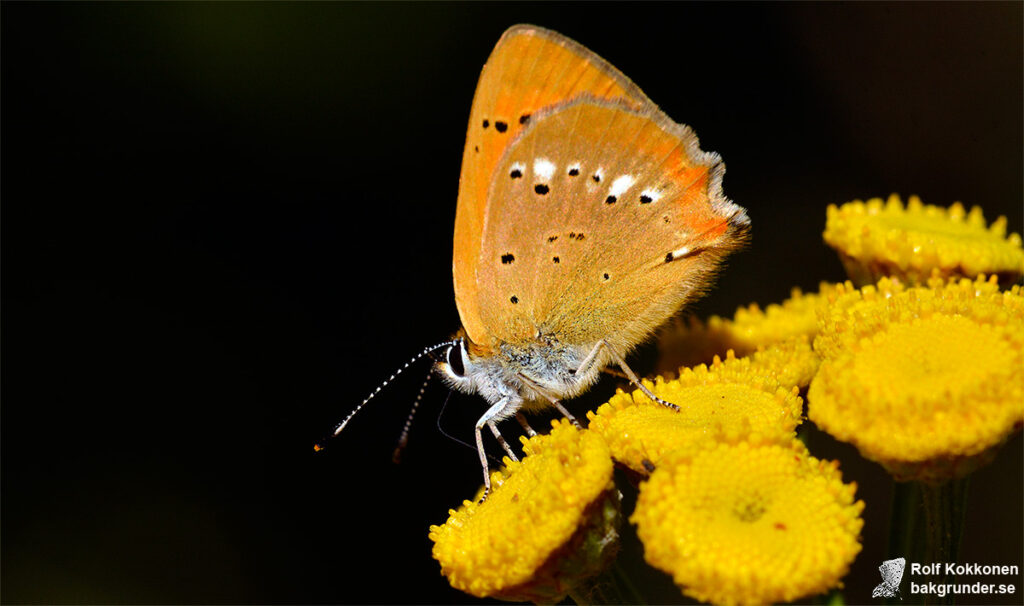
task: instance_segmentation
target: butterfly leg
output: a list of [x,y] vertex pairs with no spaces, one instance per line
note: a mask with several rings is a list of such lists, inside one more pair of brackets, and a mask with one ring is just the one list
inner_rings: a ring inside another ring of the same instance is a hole
[[517,413],[516,418],[519,423],[530,437],[536,436],[537,432],[530,426],[525,416],[521,413]]
[[562,405],[560,400],[548,394],[534,381],[521,373],[517,375],[520,380],[534,388],[536,392],[542,395],[568,420],[577,428],[583,428],[575,417]]
[[[491,485],[489,471],[489,466],[484,448],[481,429],[486,425],[493,425],[494,420],[509,403],[508,399],[504,399],[490,407],[477,422],[475,426],[475,434],[476,444],[484,476],[484,492],[480,502],[485,501],[490,491]],[[496,428],[492,427],[492,430],[497,434]],[[504,440],[501,441],[508,450],[508,446],[504,444]]]
[[578,374],[582,374],[588,371],[590,366],[597,360],[602,349],[606,349],[609,353],[613,360],[622,370],[630,381],[634,384],[650,398],[655,401],[673,410],[678,411],[680,407],[657,396],[649,389],[644,385],[623,359],[606,340],[601,339],[580,365],[576,372]]
[[577,428],[582,428],[582,427],[575,417],[561,404],[560,400],[554,398],[549,399],[554,407],[555,406],[557,410]]
[[601,372],[618,378],[625,379],[629,379],[628,375],[621,371],[609,368],[604,368]]
[[646,395],[653,400],[675,411],[679,411],[680,407],[657,396],[641,382],[637,376],[626,363],[624,359],[606,342],[603,338],[598,347],[605,346],[615,362],[627,376],[631,382],[637,386]]
[[500,433],[494,421],[489,421],[487,424],[490,429],[497,440],[509,456],[511,460],[518,461],[519,459],[506,441]]

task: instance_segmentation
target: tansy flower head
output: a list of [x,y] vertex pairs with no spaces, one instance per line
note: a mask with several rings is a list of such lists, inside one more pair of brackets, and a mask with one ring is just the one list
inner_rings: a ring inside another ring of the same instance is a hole
[[976,281],[931,279],[928,287],[903,287],[884,279],[875,287],[841,293],[821,319],[821,331],[814,346],[825,358],[808,391],[810,418],[820,427],[842,441],[853,443],[865,457],[880,463],[899,480],[941,481],[966,474],[992,457],[995,448],[1024,423],[1024,297],[1019,286],[1001,293],[994,278],[987,281],[980,276]]
[[710,366],[700,365],[692,369],[683,369],[678,379],[647,384],[658,396],[679,406],[680,410],[676,411],[654,402],[638,390],[628,394],[620,391],[594,413],[588,413],[589,430],[599,434],[606,440],[614,459],[640,473],[647,473],[651,464],[656,465],[665,453],[683,446],[705,440],[709,435],[727,439],[757,435],[769,441],[787,442],[793,438],[802,413],[802,401],[795,388],[782,388],[778,381],[748,358],[738,359],[730,355],[724,362],[717,358]]
[[749,357],[754,367],[761,368],[776,379],[783,388],[795,387],[802,389],[807,387],[817,371],[821,361],[820,357],[814,352],[807,336],[802,335],[765,347],[761,347]]
[[783,371],[780,382],[786,386],[794,384],[804,388],[816,369],[817,361],[809,348],[803,345],[816,335],[816,311],[834,291],[837,286],[822,282],[817,293],[804,293],[798,288],[792,289],[791,296],[781,303],[768,305],[763,309],[755,303],[738,309],[732,320],[714,316],[710,317],[706,324],[692,319],[687,324],[680,321],[669,325],[659,337],[659,357],[658,372],[663,375],[674,374],[679,367],[711,362],[714,356],[724,357],[731,348],[739,358],[758,352],[769,352],[777,347],[783,350],[767,354],[766,359],[773,368]]
[[980,208],[975,206],[968,213],[958,201],[948,208],[922,204],[918,197],[911,195],[906,208],[895,193],[885,203],[878,197],[865,202],[858,200],[840,206],[830,205],[827,211],[826,227],[823,235],[826,242],[837,250],[850,278],[858,285],[872,284],[883,276],[893,276],[912,284],[923,283],[935,269],[944,277],[975,277],[983,273],[998,275],[1005,286],[1019,279],[1024,271],[1024,252],[1020,235],[1011,233],[1007,238],[1005,217],[999,217],[992,225],[987,227]]
[[521,463],[506,460],[506,468],[491,475],[492,492],[484,503],[465,501],[458,511],[452,511],[445,525],[431,527],[429,536],[434,543],[433,555],[452,586],[475,596],[542,603],[556,603],[578,584],[601,571],[613,559],[618,547],[619,495],[612,482],[613,466],[608,449],[597,434],[579,430],[567,423],[555,421],[551,433],[523,440],[526,456]]
[[641,489],[632,522],[636,524],[648,563],[672,575],[685,594],[699,600],[719,604],[758,604],[790,601],[824,592],[838,585],[861,548],[859,540],[864,502],[854,501],[855,484],[843,484],[837,463],[817,460],[796,440],[784,445],[745,442],[715,444],[677,450],[665,456]]
[[828,295],[835,290],[836,286],[826,282],[821,282],[817,293],[804,293],[798,288],[793,288],[790,297],[781,303],[768,305],[762,310],[758,305],[754,304],[738,309],[731,323],[713,316],[709,321],[709,326],[725,328],[729,324],[729,329],[736,339],[752,350],[759,346],[768,346],[801,336],[813,337],[817,330],[816,311]]

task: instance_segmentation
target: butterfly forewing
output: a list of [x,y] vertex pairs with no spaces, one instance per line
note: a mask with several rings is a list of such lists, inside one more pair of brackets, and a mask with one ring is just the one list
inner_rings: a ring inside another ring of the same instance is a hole
[[461,173],[454,239],[453,271],[456,300],[463,325],[472,341],[486,349],[494,342],[484,327],[477,301],[482,240],[489,203],[488,190],[495,170],[509,146],[525,128],[529,127],[538,111],[587,95],[596,99],[616,100],[626,107],[642,109],[653,105],[632,82],[604,60],[575,42],[556,33],[539,27],[522,25],[509,29],[499,41],[482,71],[471,111]]
[[485,331],[503,343],[527,343],[543,333],[569,344],[589,344],[605,338],[620,351],[627,351],[701,289],[722,256],[734,247],[747,222],[742,210],[725,199],[720,190],[721,165],[717,155],[700,152],[691,130],[673,122],[653,106],[637,110],[624,103],[586,97],[543,110],[514,142],[494,170],[488,192],[477,278],[489,288],[476,291],[476,305]]

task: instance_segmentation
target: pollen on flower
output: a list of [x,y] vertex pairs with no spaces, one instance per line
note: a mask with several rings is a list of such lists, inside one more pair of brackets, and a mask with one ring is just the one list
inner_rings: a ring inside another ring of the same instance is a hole
[[795,387],[782,387],[776,378],[748,358],[738,359],[730,355],[724,362],[717,358],[710,366],[700,365],[692,369],[683,369],[678,379],[668,381],[660,380],[647,386],[658,396],[679,406],[678,412],[650,400],[640,389],[628,394],[620,391],[594,413],[588,413],[589,430],[600,434],[606,441],[615,459],[638,473],[647,474],[649,463],[656,464],[667,452],[689,444],[704,441],[710,436],[731,439],[739,437],[758,436],[769,441],[784,443],[794,438],[796,426],[801,422],[802,402]]
[[1009,285],[1018,280],[1024,272],[1024,253],[1021,236],[1014,233],[1007,235],[1006,217],[1000,217],[988,227],[979,207],[972,207],[969,212],[958,202],[947,208],[923,204],[917,196],[911,196],[905,208],[899,196],[892,194],[886,202],[877,197],[866,201],[856,200],[838,207],[828,206],[824,240],[838,252],[850,278],[858,285],[874,283],[883,276],[897,277],[911,284],[923,283],[935,269],[945,278],[962,277],[974,278],[982,273],[998,275],[1002,284]]
[[457,510],[451,510],[446,524],[431,527],[429,537],[434,542],[433,555],[440,563],[442,573],[453,587],[478,597],[494,597],[507,600],[555,603],[576,585],[602,570],[616,553],[618,544],[619,496],[612,482],[613,465],[607,447],[598,435],[555,421],[551,433],[523,440],[525,457],[520,463],[505,459],[506,468],[491,474],[492,492],[485,502],[467,501]]
[[710,362],[716,354],[722,358],[730,348],[740,358],[759,350],[780,346],[790,348],[802,338],[813,339],[817,330],[816,311],[836,289],[838,285],[822,282],[817,293],[804,293],[798,288],[792,289],[790,298],[778,304],[770,304],[763,308],[755,304],[739,308],[732,319],[711,316],[706,323],[691,319],[688,323],[677,321],[659,335],[659,360],[658,371],[662,373],[674,372],[678,367]]
[[757,350],[749,356],[753,366],[763,368],[765,372],[774,376],[783,388],[796,387],[800,389],[806,389],[818,370],[821,359],[812,349],[810,340],[804,334],[767,346],[759,346]]
[[755,442],[724,443],[679,449],[667,455],[641,488],[632,522],[636,524],[647,562],[670,574],[686,595],[702,601],[718,604],[756,604],[787,602],[823,593],[838,585],[861,548],[860,539],[864,502],[854,500],[855,484],[843,484],[837,463],[817,460],[796,440],[786,444]]
[[966,474],[994,457],[995,448],[1024,424],[1024,296],[1019,285],[1001,293],[995,278],[945,281],[936,277],[925,287],[905,287],[886,279],[860,290],[842,289],[820,317],[821,330],[813,345],[824,360],[808,391],[809,418],[835,438],[854,444],[866,458],[879,462],[898,479],[939,482]]

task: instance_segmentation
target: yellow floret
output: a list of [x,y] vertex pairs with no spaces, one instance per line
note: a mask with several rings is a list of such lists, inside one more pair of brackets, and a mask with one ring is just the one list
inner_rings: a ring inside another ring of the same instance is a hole
[[719,604],[762,604],[796,600],[837,588],[860,549],[863,502],[854,500],[855,484],[843,484],[837,463],[816,460],[798,441],[787,444],[728,443],[678,450],[666,456],[647,482],[642,485],[636,509],[631,519],[644,546],[646,561],[671,575],[685,594],[699,600]]
[[597,434],[576,429],[568,423],[555,421],[551,433],[523,440],[526,456],[521,463],[506,460],[506,469],[491,474],[492,492],[485,502],[465,501],[458,510],[451,510],[446,524],[430,527],[430,538],[434,542],[433,555],[452,586],[475,596],[521,601],[557,602],[578,584],[602,570],[617,551],[617,528],[619,495],[612,482],[613,466],[608,449]]
[[863,455],[884,465],[897,479],[939,482],[968,473],[992,457],[995,448],[1024,423],[1024,299],[1019,286],[1001,293],[994,279],[944,281],[932,278],[928,287],[904,287],[884,279],[876,286],[841,293],[821,319],[822,327],[814,346],[825,359],[809,390],[809,416],[817,425],[839,439],[856,445]]
[[779,374],[780,381],[784,386],[795,385],[806,387],[814,373],[818,362],[813,351],[803,345],[813,339],[817,331],[816,312],[837,289],[838,285],[822,282],[817,293],[804,293],[798,288],[792,289],[791,296],[781,303],[768,305],[762,309],[756,303],[739,309],[731,320],[712,315],[705,324],[695,319],[671,323],[659,336],[659,358],[657,373],[671,376],[681,367],[711,362],[714,356],[725,357],[729,350],[733,350],[738,358],[765,351],[761,358]]
[[819,367],[821,359],[813,350],[807,336],[801,335],[774,344],[766,347],[760,347],[750,356],[753,366],[762,368],[777,379],[781,386],[788,388],[794,386],[800,389],[808,387]]
[[906,208],[894,193],[884,203],[879,197],[864,202],[857,200],[838,207],[830,205],[827,211],[826,227],[823,236],[826,242],[838,251],[850,278],[858,285],[872,284],[885,275],[895,277],[912,284],[923,283],[936,269],[942,277],[967,277],[972,279],[981,274],[997,274],[1004,285],[1013,284],[1024,272],[1024,251],[1020,234],[1006,234],[1007,220],[1001,216],[987,228],[981,209],[975,205],[968,213],[958,201],[948,208],[922,204],[918,197],[910,196]]
[[639,390],[628,394],[620,391],[594,413],[588,413],[591,431],[599,433],[606,441],[614,459],[638,472],[645,473],[669,451],[705,439],[710,435],[729,439],[756,435],[771,441],[787,442],[793,438],[802,413],[802,401],[795,387],[783,388],[774,376],[748,358],[738,359],[730,356],[724,362],[716,358],[710,367],[701,365],[693,369],[684,369],[677,380],[645,383],[659,397],[680,407],[679,412],[652,401]]

